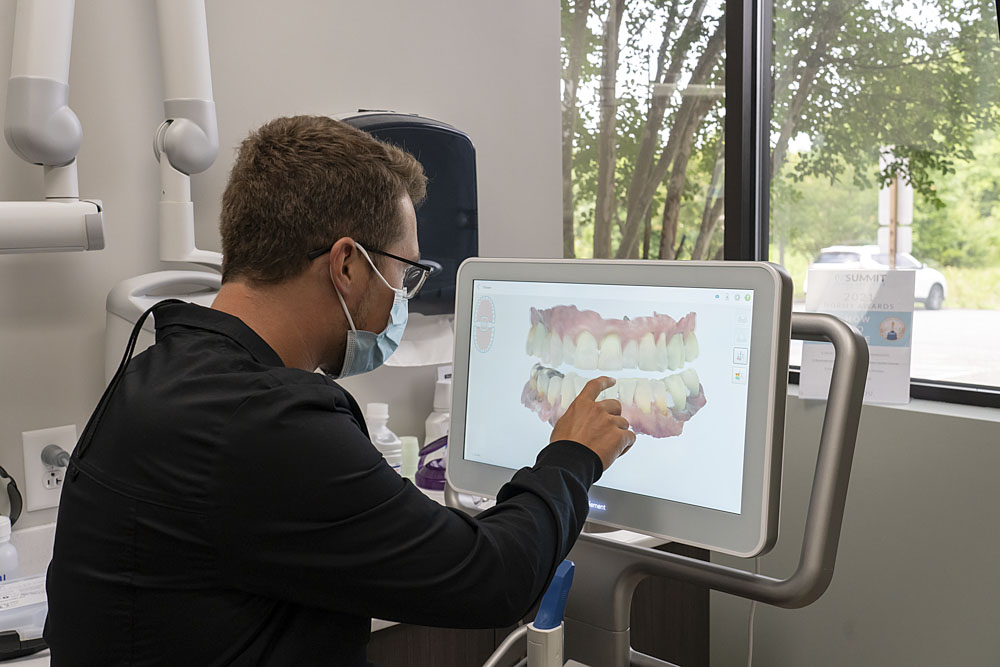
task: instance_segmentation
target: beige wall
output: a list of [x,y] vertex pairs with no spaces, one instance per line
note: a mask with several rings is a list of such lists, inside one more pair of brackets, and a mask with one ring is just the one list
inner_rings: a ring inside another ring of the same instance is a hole
[[[415,112],[448,122],[468,132],[477,148],[482,255],[554,256],[560,252],[558,3],[533,0],[311,1],[207,0],[214,86],[222,147],[214,167],[193,180],[199,245],[218,250],[216,224],[220,197],[236,147],[248,130],[273,116],[300,113],[335,113],[365,107]],[[70,102],[84,126],[84,143],[79,155],[81,194],[103,199],[106,209],[107,250],[91,253],[0,257],[0,463],[20,481],[23,471],[20,431],[73,423],[81,430],[103,388],[103,344],[106,294],[120,279],[160,269],[156,245],[157,169],[151,150],[153,132],[162,118],[162,81],[152,0],[87,0],[76,3]],[[40,198],[40,169],[21,162],[4,144],[0,144],[0,200]],[[0,81],[9,73],[15,0],[0,0]],[[54,509],[24,514],[20,527],[54,520]],[[0,111],[5,100],[5,86],[0,86]]]

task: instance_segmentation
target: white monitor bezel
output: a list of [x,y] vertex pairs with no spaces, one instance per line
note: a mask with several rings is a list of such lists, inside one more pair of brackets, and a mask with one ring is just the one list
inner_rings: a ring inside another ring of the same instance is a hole
[[777,533],[791,307],[791,278],[778,266],[762,262],[733,262],[500,259],[472,258],[462,263],[457,278],[452,416],[447,467],[447,482],[457,491],[493,498],[516,470],[465,459],[465,423],[471,341],[474,280],[485,280],[697,287],[754,291],[748,390],[750,398],[767,396],[766,406],[758,402],[748,405],[741,514],[737,514],[595,486],[590,493],[592,511],[587,520],[607,526],[626,529],[737,556],[750,557],[767,551],[775,542]]

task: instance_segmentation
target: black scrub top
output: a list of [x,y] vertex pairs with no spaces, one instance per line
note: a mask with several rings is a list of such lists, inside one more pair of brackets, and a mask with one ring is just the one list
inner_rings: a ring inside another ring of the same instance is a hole
[[323,375],[284,367],[276,352],[238,318],[196,305],[167,301],[155,308],[156,344],[133,359],[102,414],[76,448],[61,496],[54,551],[47,582],[49,612],[44,634],[55,665],[364,665],[371,617],[418,624],[469,628],[506,626],[527,613],[579,534],[588,511],[587,491],[603,472],[599,457],[581,444],[561,440],[542,449],[534,467],[522,469],[501,489],[497,506],[475,518],[437,504],[393,471],[371,444],[357,403],[344,389]]

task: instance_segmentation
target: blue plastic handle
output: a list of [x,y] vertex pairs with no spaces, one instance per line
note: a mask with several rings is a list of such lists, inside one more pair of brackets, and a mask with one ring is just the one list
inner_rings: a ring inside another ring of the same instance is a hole
[[567,600],[573,579],[575,564],[569,560],[564,560],[557,568],[556,572],[543,597],[533,624],[538,630],[548,630],[562,625]]

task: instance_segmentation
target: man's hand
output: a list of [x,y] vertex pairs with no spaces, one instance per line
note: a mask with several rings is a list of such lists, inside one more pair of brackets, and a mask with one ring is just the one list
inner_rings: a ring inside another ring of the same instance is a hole
[[628,421],[621,416],[622,410],[620,400],[610,399],[597,402],[597,397],[602,391],[615,385],[616,381],[612,377],[602,376],[589,381],[554,427],[550,441],[569,440],[577,442],[589,448],[599,456],[606,471],[620,455],[627,451],[635,441],[637,435],[630,430]]

